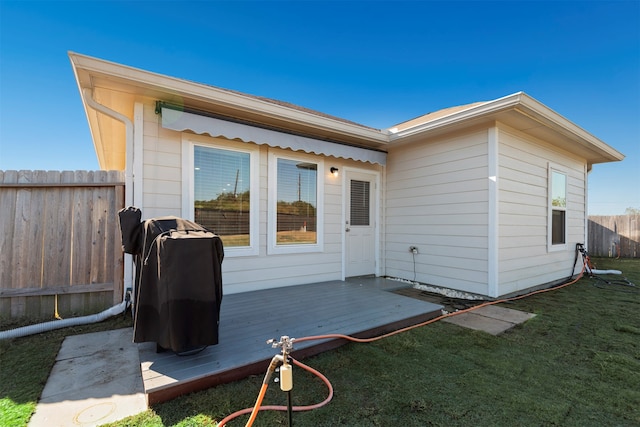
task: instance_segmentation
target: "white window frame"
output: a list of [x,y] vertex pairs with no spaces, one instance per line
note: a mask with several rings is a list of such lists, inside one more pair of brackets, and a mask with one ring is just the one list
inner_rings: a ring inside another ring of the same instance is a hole
[[182,134],[182,183],[183,195],[182,216],[193,221],[195,216],[194,207],[195,200],[194,169],[194,149],[195,145],[206,147],[250,154],[250,246],[234,247],[224,247],[225,257],[255,256],[259,254],[259,167],[259,147],[251,144],[242,144],[221,139],[196,135]]
[[[548,217],[547,221],[548,225],[547,247],[549,252],[562,251],[567,249],[568,245],[567,241],[568,237],[568,190],[569,174],[566,169],[561,167],[561,166],[550,163],[548,165]],[[565,207],[553,207],[553,174],[555,173],[561,174],[565,176],[565,187],[564,191],[565,197]],[[553,244],[553,211],[564,211],[565,213],[564,222],[564,243]]]
[[[289,254],[319,252],[323,252],[324,230],[324,159],[313,156],[300,155],[296,153],[274,152],[269,153],[269,193],[268,214],[267,253],[271,255],[278,254]],[[316,198],[317,201],[316,212],[317,217],[316,244],[299,244],[277,245],[277,197],[278,191],[277,184],[277,159],[281,159],[313,163],[317,165]]]

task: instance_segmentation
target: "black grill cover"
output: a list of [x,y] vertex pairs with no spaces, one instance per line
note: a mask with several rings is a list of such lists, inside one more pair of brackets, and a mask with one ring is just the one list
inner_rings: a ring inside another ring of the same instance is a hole
[[141,212],[138,208],[132,207],[128,207],[119,211],[119,219],[122,238],[122,247],[124,252],[127,253],[137,255],[141,253],[141,249],[142,239],[141,234],[142,230],[141,217]]
[[223,246],[219,237],[194,222],[175,217],[164,217],[138,222],[138,233],[133,226],[126,227],[136,222],[136,208],[127,208],[119,212],[123,239],[123,248],[132,248],[140,250],[135,254],[136,268],[136,287],[134,333],[134,342],[156,342],[158,346],[180,353],[192,351],[197,348],[218,343],[219,314],[222,297],[222,282],[221,265],[224,255]]

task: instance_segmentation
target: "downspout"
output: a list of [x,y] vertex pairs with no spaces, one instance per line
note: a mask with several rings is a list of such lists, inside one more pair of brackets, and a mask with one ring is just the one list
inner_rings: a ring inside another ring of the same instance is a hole
[[[39,333],[71,326],[76,326],[104,321],[108,318],[124,312],[131,299],[133,270],[131,255],[125,253],[123,297],[121,302],[99,313],[80,317],[57,320],[26,326],[5,331],[0,331],[0,340],[22,337]],[[125,177],[125,206],[133,206],[133,147],[134,127],[132,121],[127,117],[96,102],[92,97],[92,90],[83,87],[82,93],[87,105],[96,110],[123,123],[126,130],[126,154]]]
[[[126,116],[103,105],[94,100],[92,96],[93,94],[92,90],[88,88],[83,88],[82,93],[87,105],[93,109],[121,122],[125,125],[125,145],[126,149],[125,160],[125,207],[130,206],[135,206],[134,202],[134,181],[133,176],[134,154],[134,129],[133,122]],[[132,255],[125,253],[124,272],[123,301],[126,298],[126,289],[133,289],[133,264]]]
[[133,205],[133,172],[133,149],[134,129],[133,122],[126,116],[99,103],[93,99],[91,89],[87,88],[82,89],[84,99],[89,107],[123,123],[125,127],[126,155],[125,174],[125,204],[129,206]]

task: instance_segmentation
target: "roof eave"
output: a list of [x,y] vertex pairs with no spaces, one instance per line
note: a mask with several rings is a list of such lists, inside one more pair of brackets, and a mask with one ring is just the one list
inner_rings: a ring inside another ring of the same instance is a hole
[[411,140],[413,136],[429,133],[431,131],[456,125],[493,114],[501,110],[512,108],[519,102],[519,97],[521,92],[484,103],[470,108],[447,115],[395,132],[391,131],[390,138],[390,142],[404,142],[404,140]]
[[100,75],[111,80],[120,80],[152,92],[163,93],[169,96],[186,99],[194,100],[235,111],[239,119],[244,115],[254,117],[258,116],[264,118],[265,122],[272,120],[293,124],[299,127],[345,136],[351,139],[361,140],[365,146],[383,148],[388,142],[388,132],[339,120],[286,106],[272,103],[259,98],[206,85],[146,71],[99,59],[75,53],[69,51],[69,56],[73,65],[80,91],[88,85],[92,86],[92,81],[82,81],[78,77],[77,69],[82,69],[92,75]]
[[624,154],[616,150],[595,136],[543,104],[528,95],[524,93],[520,93],[521,100],[516,109],[522,114],[528,115],[531,119],[551,128],[558,133],[564,135],[569,139],[582,146],[598,154],[600,158],[596,155],[589,163],[599,163],[621,161],[625,158]]
[[92,137],[94,148],[100,169],[105,170],[113,169],[112,165],[108,164],[104,155],[104,147],[101,134],[99,131],[96,117],[97,112],[90,108],[86,100],[83,86],[89,86],[82,79],[78,64],[76,60],[76,55],[69,52],[69,57],[71,61],[72,68],[78,88],[86,118],[89,126],[90,133]]
[[620,161],[624,159],[624,155],[583,129],[546,106],[523,92],[519,92],[435,119],[391,134],[389,143],[396,145],[415,141],[454,127],[466,126],[485,121],[499,121],[500,114],[510,111],[515,111],[524,116],[537,125],[546,127],[567,139],[582,146],[594,154],[586,158],[589,164],[607,162]]

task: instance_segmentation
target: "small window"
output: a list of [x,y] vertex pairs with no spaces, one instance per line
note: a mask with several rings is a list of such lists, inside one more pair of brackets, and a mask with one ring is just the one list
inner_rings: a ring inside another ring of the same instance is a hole
[[322,163],[305,158],[291,158],[281,157],[274,154],[271,158],[270,169],[271,174],[269,182],[275,183],[270,188],[270,253],[290,253],[316,251],[321,250],[322,240],[321,228],[322,208],[321,204],[322,172]]
[[566,245],[566,233],[567,181],[567,175],[557,170],[551,169],[550,174],[550,225],[550,237],[551,245]]
[[367,181],[351,180],[350,185],[350,226],[370,226],[370,182]]
[[194,221],[218,234],[223,242],[225,248],[242,247],[248,247],[251,243],[251,215],[252,211],[251,200],[250,153],[197,145],[194,148]]

